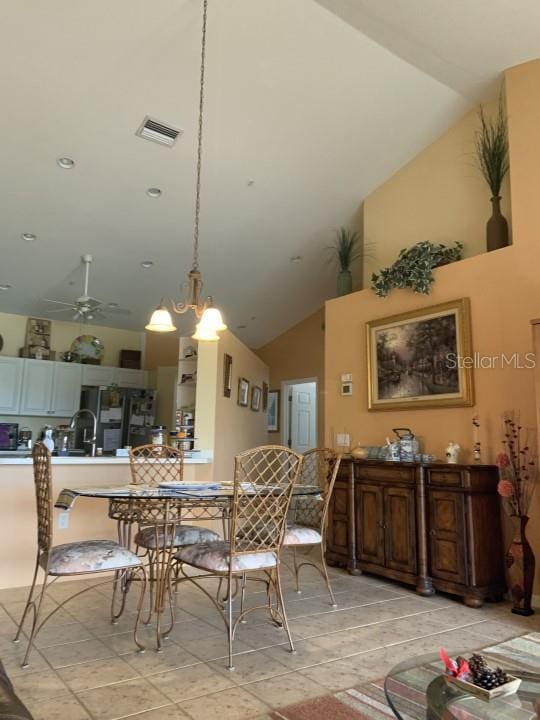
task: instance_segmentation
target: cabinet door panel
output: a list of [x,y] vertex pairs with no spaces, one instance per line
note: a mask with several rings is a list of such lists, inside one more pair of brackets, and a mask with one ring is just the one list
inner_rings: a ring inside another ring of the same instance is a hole
[[70,417],[79,409],[81,388],[81,376],[82,372],[81,365],[77,364],[59,363],[54,363],[55,366],[54,371],[51,407],[51,414],[62,417]]
[[429,523],[430,576],[462,584],[467,583],[466,544],[464,522],[464,503],[462,494],[458,492],[449,492],[429,489],[428,494]]
[[115,372],[115,380],[120,387],[140,388],[144,387],[144,371],[134,369],[118,368]]
[[7,357],[3,358],[0,357],[0,414],[6,415],[19,413],[20,405],[23,368],[23,359]]
[[21,415],[46,415],[50,414],[50,405],[53,379],[54,363],[46,360],[35,360],[27,359],[24,361],[23,378],[23,385],[21,405],[20,411]]
[[348,509],[348,484],[338,480],[335,485],[330,503],[329,510],[327,533],[327,546],[328,550],[334,553],[348,557],[349,552]]
[[355,486],[357,514],[355,519],[356,525],[357,555],[360,560],[383,566],[385,561],[384,548],[384,517],[383,490],[381,486],[364,484],[362,483]]
[[386,567],[409,573],[416,573],[417,569],[415,506],[415,490],[399,487],[387,487],[384,491],[385,521],[385,561]]
[[82,370],[82,384],[90,386],[110,386],[115,380],[115,372],[116,368],[107,366],[99,366],[88,364],[84,364]]

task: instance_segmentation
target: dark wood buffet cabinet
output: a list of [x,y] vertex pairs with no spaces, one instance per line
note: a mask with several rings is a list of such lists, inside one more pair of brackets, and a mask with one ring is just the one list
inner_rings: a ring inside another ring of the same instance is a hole
[[421,595],[432,595],[435,589],[462,596],[466,605],[479,608],[486,598],[501,599],[505,590],[504,559],[499,497],[497,493],[497,467],[487,465],[449,465],[343,459],[329,509],[326,556],[329,564],[347,567],[351,573],[372,573],[414,585]]

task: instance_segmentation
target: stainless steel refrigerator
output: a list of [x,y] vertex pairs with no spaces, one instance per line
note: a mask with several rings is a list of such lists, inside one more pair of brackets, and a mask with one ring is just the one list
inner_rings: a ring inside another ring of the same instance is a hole
[[[104,454],[114,454],[117,449],[129,445],[135,446],[150,442],[150,431],[154,422],[156,395],[156,390],[127,389],[114,386],[106,387],[83,386],[81,393],[81,400],[80,407],[91,410],[97,417],[96,447],[101,448]],[[80,419],[75,439],[75,448],[86,448],[83,442],[84,432],[86,427],[86,436],[90,437],[92,430],[91,418],[84,414]]]

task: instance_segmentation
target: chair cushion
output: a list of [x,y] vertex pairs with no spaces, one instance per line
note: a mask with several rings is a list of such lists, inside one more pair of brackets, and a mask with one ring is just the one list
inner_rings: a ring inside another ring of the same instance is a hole
[[[49,574],[54,575],[65,575],[90,572],[111,571],[142,565],[141,559],[130,550],[113,541],[107,540],[90,540],[64,544],[52,548],[49,557]],[[45,569],[47,558],[44,554],[39,562]]]
[[[171,530],[168,531],[167,545],[173,545],[177,547],[199,543],[213,542],[222,540],[219,534],[207,528],[190,525],[177,525],[175,529],[175,534],[174,543],[170,542]],[[135,543],[141,547],[149,549],[155,549],[156,545],[156,532],[154,527],[150,526],[139,531],[135,537]],[[165,546],[164,535],[164,530],[162,526],[158,530],[158,541],[160,549]]]
[[[175,554],[175,558],[181,562],[212,572],[228,572],[230,563],[230,544],[220,540],[219,542],[201,543],[184,547]],[[277,563],[276,555],[271,552],[263,552],[259,553],[249,553],[233,556],[232,572],[241,572],[275,567]]]
[[299,525],[287,526],[284,537],[283,545],[287,546],[292,545],[305,545],[320,544],[322,540],[321,534],[316,530],[312,528]]

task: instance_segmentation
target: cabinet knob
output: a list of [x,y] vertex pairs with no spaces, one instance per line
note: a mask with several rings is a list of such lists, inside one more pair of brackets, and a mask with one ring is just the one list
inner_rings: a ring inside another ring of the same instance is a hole
[[432,537],[436,536],[436,531],[435,529],[431,529],[429,532],[429,533]]

